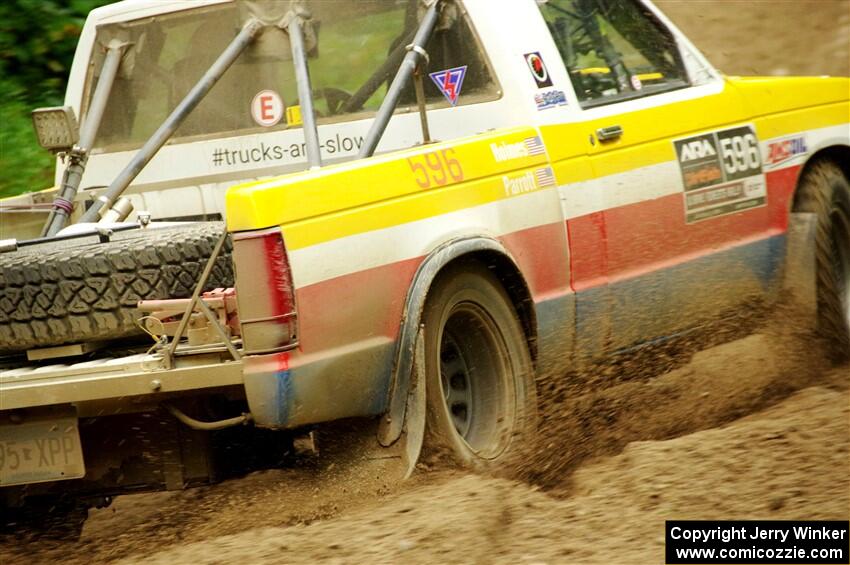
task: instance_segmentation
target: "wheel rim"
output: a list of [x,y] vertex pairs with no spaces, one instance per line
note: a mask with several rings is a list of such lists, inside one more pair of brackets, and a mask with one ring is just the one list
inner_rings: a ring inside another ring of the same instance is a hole
[[831,214],[833,255],[834,259],[834,271],[841,303],[842,313],[846,328],[850,330],[850,215],[843,209],[836,207]]
[[473,303],[461,303],[453,308],[444,324],[440,342],[440,374],[444,404],[450,421],[458,435],[467,446],[481,458],[494,458],[503,452],[509,442],[514,419],[515,393],[513,389],[513,371],[507,346],[499,328],[485,310]]

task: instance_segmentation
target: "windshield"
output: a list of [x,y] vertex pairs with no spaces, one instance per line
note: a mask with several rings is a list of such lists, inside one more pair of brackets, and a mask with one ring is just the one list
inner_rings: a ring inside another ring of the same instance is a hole
[[[116,38],[128,44],[95,145],[97,149],[116,150],[139,146],[151,135],[232,40],[246,20],[248,12],[240,2],[235,2],[98,27],[98,54],[87,86],[88,97],[95,89],[104,46]],[[367,117],[379,107],[417,26],[417,0],[318,0],[304,2],[312,15],[312,29],[317,41],[308,55],[314,102],[319,124]],[[230,135],[300,127],[300,110],[287,34],[271,25],[239,58],[175,134],[177,138]],[[496,99],[499,94],[488,65],[464,16],[442,25],[428,45],[431,71],[467,66],[460,104]],[[435,84],[426,80],[426,98],[432,108],[449,104]],[[402,97],[399,112],[416,101],[412,85]]]

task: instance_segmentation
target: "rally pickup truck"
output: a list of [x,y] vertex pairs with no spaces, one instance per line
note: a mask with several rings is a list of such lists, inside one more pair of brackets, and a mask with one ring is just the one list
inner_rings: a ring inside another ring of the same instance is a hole
[[443,450],[461,464],[490,471],[521,457],[536,429],[536,375],[574,372],[597,360],[707,327],[743,307],[774,302],[788,288],[807,301],[838,359],[850,350],[850,83],[847,78],[734,78],[721,75],[654,5],[644,0],[340,0],[274,2],[126,0],[91,12],[76,51],[64,107],[37,110],[32,114],[41,145],[57,153],[56,188],[0,201],[0,506],[9,511],[46,501],[54,509],[104,502],[115,493],[174,488],[215,480],[219,435],[235,429],[298,431],[339,419],[358,418],[374,425],[374,444],[410,472],[423,444]]

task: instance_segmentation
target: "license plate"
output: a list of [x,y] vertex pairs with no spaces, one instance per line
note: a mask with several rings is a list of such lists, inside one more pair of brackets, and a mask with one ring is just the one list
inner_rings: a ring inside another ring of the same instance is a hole
[[53,418],[26,422],[19,424],[8,424],[0,425],[0,486],[51,481],[84,477],[85,470],[79,434],[77,417]]

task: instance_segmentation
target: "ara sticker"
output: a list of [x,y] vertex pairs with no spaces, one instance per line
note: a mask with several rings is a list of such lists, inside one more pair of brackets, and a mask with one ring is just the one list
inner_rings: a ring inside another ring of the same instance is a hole
[[429,74],[430,77],[440,91],[453,106],[456,105],[460,94],[467,69],[466,65],[463,66],[435,72]]
[[686,218],[687,224],[767,205],[767,191],[757,136],[752,126],[746,125],[707,133],[672,141],[683,179]]
[[524,55],[525,60],[532,75],[536,82],[538,88],[542,88],[551,87],[553,84],[545,64],[539,52],[532,52]]
[[276,125],[283,118],[285,110],[284,104],[278,93],[272,90],[262,90],[255,95],[251,103],[251,113],[252,117],[257,124],[264,127],[270,127]]

